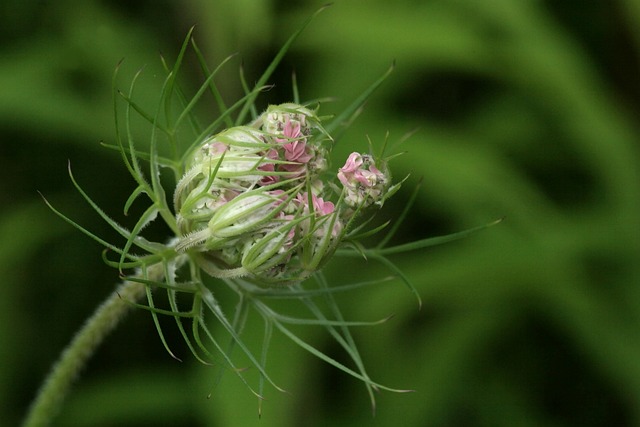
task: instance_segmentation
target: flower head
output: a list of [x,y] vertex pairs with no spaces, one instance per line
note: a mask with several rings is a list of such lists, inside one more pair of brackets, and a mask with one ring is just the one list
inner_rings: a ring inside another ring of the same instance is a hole
[[[249,277],[261,283],[278,284],[300,281],[315,271],[336,249],[344,233],[346,219],[341,216],[347,210],[338,208],[330,198],[339,194],[324,191],[335,187],[325,186],[322,172],[326,168],[329,151],[325,144],[330,139],[315,113],[303,106],[289,103],[270,107],[250,126],[233,127],[206,139],[190,158],[188,170],[178,184],[174,198],[179,229],[183,234],[177,245],[178,251],[196,251],[201,253],[206,272],[226,277],[235,275]],[[350,162],[361,162],[342,171],[343,175],[364,185],[363,177],[376,171],[371,161],[367,170],[358,168],[364,161],[350,158]]]
[[337,176],[343,186],[345,194],[345,203],[352,208],[369,206],[374,203],[381,204],[383,199],[384,192],[387,188],[390,180],[388,174],[381,171],[376,167],[375,159],[370,155],[353,152],[349,156],[344,166],[339,169]]

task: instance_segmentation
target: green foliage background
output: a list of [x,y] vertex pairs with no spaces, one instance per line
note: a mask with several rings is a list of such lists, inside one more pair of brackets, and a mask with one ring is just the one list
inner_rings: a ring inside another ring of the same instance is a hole
[[[417,203],[397,240],[405,241],[457,231],[506,216],[504,223],[463,241],[395,259],[419,289],[425,303],[421,311],[401,283],[387,284],[343,297],[340,302],[349,319],[376,319],[395,313],[387,324],[354,331],[373,379],[390,386],[417,390],[409,394],[382,394],[373,418],[363,385],[280,339],[274,341],[270,361],[272,375],[290,394],[269,390],[260,421],[255,399],[232,374],[214,389],[214,370],[194,361],[176,333],[174,349],[185,361],[176,363],[163,349],[148,313],[134,311],[92,360],[54,425],[63,426],[514,426],[640,426],[640,78],[640,3],[634,0],[580,2],[425,0],[338,1],[311,23],[279,69],[264,103],[290,101],[290,74],[295,69],[303,99],[337,96],[322,112],[339,111],[396,60],[395,72],[374,96],[335,154],[341,157],[366,145],[366,135],[380,144],[388,130],[392,141],[417,128],[417,133],[401,148],[409,152],[392,164],[397,178],[412,173],[406,185],[383,212],[385,218],[398,213],[421,176],[424,180]],[[238,50],[249,79],[256,79],[281,44],[321,3],[250,0],[120,1],[49,2],[6,0],[0,6],[0,275],[0,416],[3,425],[17,425],[48,368],[82,322],[113,288],[118,274],[101,263],[99,247],[53,215],[38,196],[40,190],[58,208],[106,239],[111,233],[76,193],[66,175],[68,159],[78,180],[99,204],[125,225],[135,221],[121,215],[121,207],[133,186],[117,153],[100,148],[99,141],[113,141],[111,75],[122,56],[124,77],[146,66],[137,97],[152,106],[162,81],[158,51],[172,61],[188,28],[196,24],[195,37],[212,65]],[[388,274],[376,265],[338,261],[328,268],[329,277],[341,282],[359,276]],[[230,100],[239,95],[237,60],[218,81]],[[304,331],[309,341],[340,358],[322,329]],[[197,83],[196,66],[185,78]]]

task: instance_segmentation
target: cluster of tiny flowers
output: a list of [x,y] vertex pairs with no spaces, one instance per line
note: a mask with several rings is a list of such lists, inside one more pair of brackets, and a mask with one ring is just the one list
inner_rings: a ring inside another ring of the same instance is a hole
[[217,277],[245,277],[267,285],[289,284],[301,281],[322,266],[339,245],[355,209],[381,202],[389,182],[388,176],[376,168],[374,159],[368,155],[352,153],[344,166],[340,168],[337,177],[343,188],[338,192],[332,178],[326,173],[332,140],[313,111],[300,105],[289,103],[270,107],[255,121],[249,125],[230,128],[206,139],[191,156],[186,173],[177,184],[174,199],[178,227],[181,234],[176,247],[180,251],[193,251],[205,272]]
[[346,195],[344,199],[346,204],[353,208],[362,207],[366,207],[374,203],[382,203],[382,193],[388,188],[388,173],[382,173],[376,166],[372,155],[362,154],[354,152],[350,154],[344,166],[340,168],[337,177],[344,187]]

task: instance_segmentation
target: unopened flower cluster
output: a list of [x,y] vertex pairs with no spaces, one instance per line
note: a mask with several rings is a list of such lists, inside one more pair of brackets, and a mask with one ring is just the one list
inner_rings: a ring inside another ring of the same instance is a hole
[[178,251],[191,251],[205,271],[216,277],[245,277],[267,285],[289,284],[301,281],[323,265],[339,245],[356,213],[373,204],[381,205],[390,180],[385,167],[368,154],[352,153],[337,174],[328,174],[328,159],[333,141],[314,111],[300,105],[289,103],[270,107],[250,125],[230,128],[206,139],[192,155],[186,173],[177,185],[174,201],[181,236],[177,245]]

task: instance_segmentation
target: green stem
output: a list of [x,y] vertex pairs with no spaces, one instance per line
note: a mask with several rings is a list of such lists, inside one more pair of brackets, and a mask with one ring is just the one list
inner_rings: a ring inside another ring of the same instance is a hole
[[[79,331],[57,361],[39,391],[29,410],[23,425],[25,427],[40,427],[49,425],[60,410],[64,399],[71,385],[92,355],[107,336],[133,307],[127,301],[139,301],[145,294],[145,285],[139,282],[125,281],[102,303]],[[149,280],[161,281],[164,276],[163,264],[158,264],[151,267],[147,270]]]

